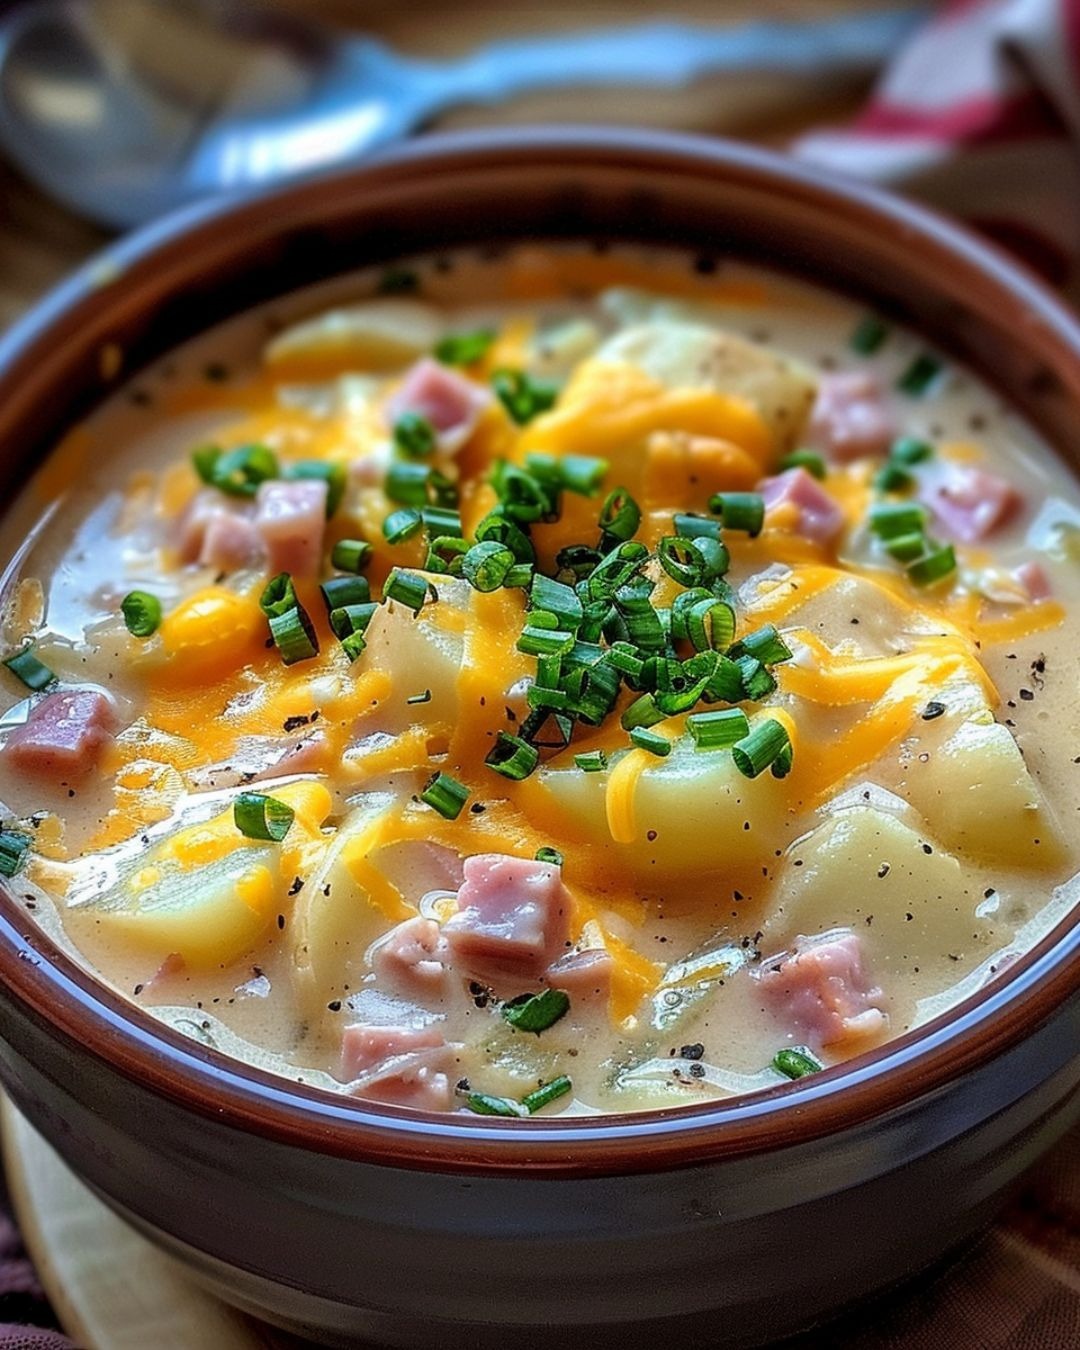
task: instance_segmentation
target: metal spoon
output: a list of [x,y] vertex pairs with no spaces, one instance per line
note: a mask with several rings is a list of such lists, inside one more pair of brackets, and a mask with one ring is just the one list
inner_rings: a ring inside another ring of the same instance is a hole
[[918,9],[879,11],[808,23],[758,22],[726,29],[664,22],[492,43],[455,62],[438,63],[405,58],[373,39],[317,27],[275,10],[221,0],[38,0],[0,20],[0,144],[29,178],[76,212],[108,226],[129,227],[207,194],[248,191],[360,157],[407,134],[454,105],[500,102],[526,91],[574,86],[677,86],[710,72],[768,69],[810,76],[866,73],[889,55],[922,15]]

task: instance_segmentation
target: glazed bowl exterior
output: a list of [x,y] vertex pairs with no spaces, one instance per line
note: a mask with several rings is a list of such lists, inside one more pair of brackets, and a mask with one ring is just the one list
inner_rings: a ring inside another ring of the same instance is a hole
[[[819,1076],[742,1099],[631,1116],[523,1121],[433,1117],[322,1094],[240,1065],[164,1027],[92,978],[31,924],[14,882],[0,893],[0,1078],[20,1109],[99,1195],[233,1304],[332,1343],[456,1347],[654,1345],[746,1346],[793,1332],[932,1263],[990,1218],[1026,1167],[1080,1116],[1080,923],[1068,919],[991,984],[933,1023]],[[253,303],[355,267],[417,251],[536,238],[650,241],[769,263],[853,294],[919,329],[980,372],[1032,419],[1074,469],[1080,420],[1080,328],[1041,286],[973,237],[895,199],[822,177],[776,156],[712,140],[585,128],[434,137],[360,167],[239,204],[198,207],[117,244],[63,285],[0,343],[0,475],[9,496],[54,438],[113,387],[118,353],[127,374],[191,334]]]

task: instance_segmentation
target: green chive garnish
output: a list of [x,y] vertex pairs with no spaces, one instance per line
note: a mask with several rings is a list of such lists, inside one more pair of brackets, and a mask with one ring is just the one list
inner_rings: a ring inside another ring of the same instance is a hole
[[388,576],[383,588],[384,599],[394,600],[419,613],[428,595],[428,583],[424,578],[414,573],[395,567]]
[[927,538],[922,532],[899,535],[884,541],[885,550],[891,557],[901,562],[910,562],[920,558],[927,552]]
[[162,608],[160,600],[156,596],[144,591],[136,590],[127,594],[121,602],[121,610],[127,629],[133,636],[145,638],[151,636],[158,628],[162,619]]
[[397,450],[406,455],[419,459],[428,456],[434,452],[437,444],[437,435],[430,421],[420,413],[412,412],[404,412],[395,421],[392,432],[394,444]]
[[430,538],[460,537],[462,529],[460,515],[456,509],[429,505],[421,509],[422,523]]
[[624,709],[620,719],[620,724],[624,730],[630,731],[640,727],[646,728],[664,720],[665,715],[657,706],[653,692],[646,692]]
[[415,508],[404,508],[392,513],[383,520],[382,527],[383,534],[388,543],[394,545],[403,542],[418,533],[422,527],[422,512]]
[[267,616],[270,631],[284,665],[288,666],[315,657],[319,651],[318,638],[309,616],[303,607],[298,603],[284,613]]
[[328,613],[346,606],[367,604],[370,600],[370,587],[366,578],[356,575],[329,578],[319,586]]
[[630,739],[636,747],[644,750],[658,757],[665,757],[670,754],[672,746],[668,739],[646,727],[638,726],[630,730]]
[[732,749],[732,756],[738,770],[747,778],[755,778],[773,763],[777,756],[791,746],[786,728],[777,720],[770,718],[758,722]]
[[925,351],[914,358],[897,380],[897,388],[912,397],[918,397],[925,394],[942,373],[944,368],[940,360]]
[[806,448],[796,450],[784,456],[779,462],[778,467],[780,471],[802,467],[817,480],[823,480],[826,476],[827,470],[825,461],[822,455],[815,451]]
[[572,1091],[572,1081],[564,1075],[557,1078],[528,1094],[522,1100],[522,1105],[530,1115],[539,1111],[548,1104]]
[[471,365],[481,360],[492,346],[497,336],[493,329],[481,329],[470,332],[446,335],[435,345],[434,354],[439,361],[449,365],[464,366]]
[[191,456],[193,465],[198,476],[205,485],[213,485],[213,475],[215,467],[223,453],[219,446],[207,445],[194,450]]
[[793,654],[781,637],[774,625],[768,624],[744,637],[730,649],[729,654],[734,660],[745,654],[749,654],[764,664],[775,664],[791,660]]
[[684,539],[706,537],[718,540],[721,538],[721,522],[715,518],[689,514],[676,514],[673,519],[676,534]]
[[572,588],[542,574],[536,574],[529,589],[530,609],[552,613],[557,618],[559,628],[576,632],[583,620],[584,610],[580,599]]
[[33,644],[29,643],[18,652],[4,660],[3,664],[28,688],[35,691],[43,690],[57,680],[55,673],[34,655]]
[[957,565],[953,546],[951,544],[938,547],[924,557],[910,564],[907,569],[907,574],[914,584],[921,586],[928,586],[942,580],[955,571]]
[[563,855],[560,851],[548,846],[543,846],[536,850],[535,860],[557,866],[562,866],[564,861]]
[[524,425],[541,413],[550,409],[555,403],[558,393],[558,387],[549,381],[535,378],[522,371],[503,369],[493,373],[491,382],[495,392],[513,421],[519,425]]
[[858,324],[849,339],[849,345],[856,352],[862,355],[872,355],[884,344],[889,332],[887,325],[877,316],[867,315]]
[[296,606],[298,602],[291,576],[285,571],[274,576],[265,586],[260,596],[259,605],[267,618],[285,614]]
[[889,453],[890,460],[901,465],[912,465],[926,461],[933,456],[934,450],[931,444],[918,438],[910,436],[905,436],[896,440],[891,447]]
[[332,565],[341,572],[358,573],[368,565],[373,554],[373,547],[369,542],[344,538],[334,545],[331,555]]
[[871,531],[881,540],[889,540],[902,535],[923,532],[927,521],[926,507],[914,502],[901,503],[880,503],[871,508],[868,520]]
[[0,833],[0,875],[7,878],[13,877],[21,868],[31,847],[31,837],[21,832],[10,829],[2,829]]
[[709,509],[721,517],[725,528],[744,531],[751,537],[756,537],[763,527],[765,510],[763,497],[760,493],[743,492],[715,493],[709,500]]
[[492,592],[502,586],[515,562],[515,556],[511,549],[494,539],[489,539],[473,545],[465,554],[462,560],[462,574],[476,590],[485,593]]
[[564,455],[559,461],[562,485],[565,489],[578,495],[591,496],[597,492],[610,467],[607,461],[599,458],[575,455]]
[[608,764],[606,753],[602,750],[594,750],[587,752],[579,753],[574,756],[575,764],[581,771],[589,773],[606,771]]
[[745,713],[736,707],[722,710],[692,714],[687,717],[686,725],[698,750],[727,749],[746,737],[750,729]]
[[416,705],[425,704],[431,701],[432,693],[431,689],[426,689],[420,693],[408,696],[405,702],[409,705]]
[[533,772],[539,761],[539,752],[535,747],[519,737],[500,731],[497,736],[496,743],[485,759],[485,764],[499,774],[513,781],[523,780]]
[[468,540],[460,536],[441,535],[430,539],[427,557],[424,564],[425,571],[461,576],[463,559],[469,548]]
[[398,460],[391,463],[384,482],[384,491],[389,499],[406,506],[419,507],[426,505],[428,497],[427,490],[429,470],[426,465],[405,460]]
[[611,542],[630,540],[637,530],[641,520],[641,510],[637,503],[625,488],[615,487],[607,496],[603,502],[599,516],[599,526],[605,538]]
[[508,1098],[479,1093],[470,1093],[466,1100],[466,1107],[475,1113],[483,1115],[514,1118],[527,1117],[530,1113],[528,1108]]
[[777,683],[773,676],[756,657],[746,654],[734,660],[734,665],[738,671],[741,682],[741,692],[735,701],[749,700],[760,701],[775,691]]
[[244,792],[235,797],[233,811],[236,828],[247,838],[281,843],[287,835],[294,819],[295,812],[291,806],[271,796],[254,792]]
[[902,464],[889,461],[878,470],[874,477],[873,484],[878,491],[885,492],[898,492],[906,490],[913,486],[915,481],[914,477]]
[[[209,474],[209,483],[226,494],[244,497],[254,497],[261,483],[278,478],[280,474],[277,458],[268,447],[256,444],[239,447],[226,453],[219,453],[212,463]],[[200,451],[196,455],[208,456],[210,451]],[[196,468],[202,473],[200,461],[196,459]]]
[[419,798],[446,819],[453,820],[457,818],[469,796],[469,789],[446,773],[438,772],[430,779]]
[[331,629],[337,638],[342,641],[351,635],[364,633],[380,606],[369,601],[341,606],[329,610],[329,621]]
[[535,995],[523,994],[503,1004],[501,1009],[504,1020],[517,1030],[538,1034],[554,1025],[570,1010],[570,998],[563,990],[548,988]]
[[772,1067],[787,1078],[794,1080],[823,1070],[824,1066],[806,1047],[783,1048],[777,1052],[772,1062]]

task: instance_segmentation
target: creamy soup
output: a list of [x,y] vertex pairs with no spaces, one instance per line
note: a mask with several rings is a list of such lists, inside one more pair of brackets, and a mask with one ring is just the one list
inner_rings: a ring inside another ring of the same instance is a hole
[[965,369],[852,302],[757,269],[652,251],[525,247],[426,259],[311,289],[219,327],[135,379],[61,443],[7,515],[4,543],[0,865],[20,903],[101,978],[172,1027],[239,1059],[342,1094],[419,1109],[517,1117],[672,1107],[766,1088],[862,1053],[923,1023],[990,980],[1072,904],[1080,788],[1080,709],[1068,630],[1077,601],[1075,484],[1038,438]]

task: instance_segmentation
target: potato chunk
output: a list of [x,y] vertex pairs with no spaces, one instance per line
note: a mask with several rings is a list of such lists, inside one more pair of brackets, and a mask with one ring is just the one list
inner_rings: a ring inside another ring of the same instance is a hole
[[442,334],[444,321],[436,309],[420,301],[407,299],[371,301],[330,311],[288,327],[268,344],[264,357],[271,367],[285,367],[298,371],[334,363],[347,363],[360,371],[392,371],[430,351]]

